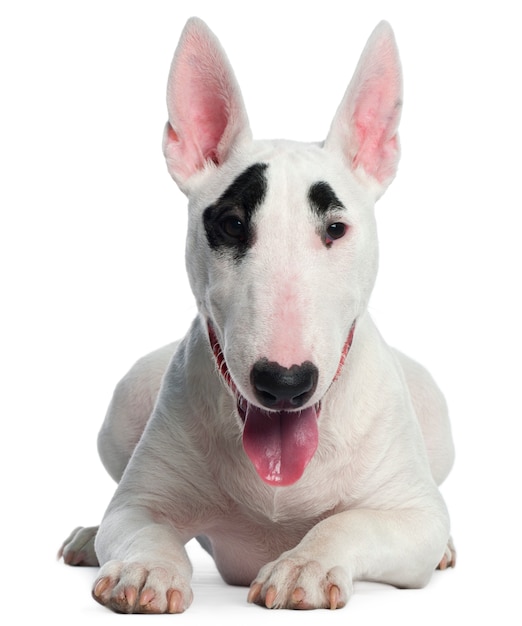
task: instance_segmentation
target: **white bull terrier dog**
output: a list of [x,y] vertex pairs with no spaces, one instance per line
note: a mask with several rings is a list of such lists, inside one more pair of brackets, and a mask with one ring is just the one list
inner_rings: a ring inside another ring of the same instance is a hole
[[118,385],[99,436],[99,451],[106,469],[119,484],[99,528],[79,528],[64,543],[60,551],[66,563],[102,566],[92,592],[97,601],[115,611],[127,613],[179,613],[192,603],[191,566],[184,545],[195,537],[212,556],[226,583],[250,586],[248,601],[272,608],[340,608],[348,602],[356,580],[380,581],[399,587],[423,587],[436,567],[445,568],[455,563],[447,510],[438,488],[452,466],[454,454],[446,402],[426,369],[386,344],[366,311],[379,264],[374,205],[396,173],[399,154],[397,131],[401,108],[401,69],[392,30],[386,22],[379,24],[370,38],[324,142],[253,141],[237,81],[217,39],[201,20],[194,18],[187,23],[173,60],[168,85],[168,120],[163,145],[169,172],[189,199],[189,222],[186,255],[188,272],[199,313],[185,338],[140,359]]

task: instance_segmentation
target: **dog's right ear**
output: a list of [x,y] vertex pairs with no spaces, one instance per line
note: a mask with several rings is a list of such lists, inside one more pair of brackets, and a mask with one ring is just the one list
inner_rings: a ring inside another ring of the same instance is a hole
[[219,166],[227,159],[234,148],[251,137],[248,120],[240,90],[228,60],[217,38],[201,19],[191,18],[186,24],[172,62],[167,89],[167,101],[169,117],[164,133],[163,148],[169,172],[182,190],[186,191],[188,181],[192,176],[208,167]]

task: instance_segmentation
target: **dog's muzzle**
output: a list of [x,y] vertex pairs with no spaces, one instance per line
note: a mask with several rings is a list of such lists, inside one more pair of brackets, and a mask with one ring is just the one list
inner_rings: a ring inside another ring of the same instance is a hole
[[[319,374],[317,367],[309,361],[287,368],[263,358],[254,364],[250,377],[253,390],[259,406],[248,401],[239,391],[231,375],[212,324],[208,321],[208,333],[211,346],[219,372],[236,399],[238,415],[244,423],[243,434],[243,447],[261,479],[273,486],[288,486],[298,481],[315,453],[319,442],[318,421],[321,409],[321,401],[309,407],[305,406],[316,390]],[[353,341],[355,326],[354,322],[344,345],[337,370],[332,383],[337,381]]]

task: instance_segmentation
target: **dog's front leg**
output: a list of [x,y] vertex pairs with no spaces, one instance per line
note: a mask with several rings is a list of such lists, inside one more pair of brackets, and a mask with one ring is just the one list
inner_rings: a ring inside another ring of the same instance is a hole
[[96,550],[102,567],[93,588],[93,597],[100,603],[117,612],[124,613],[181,613],[191,604],[192,596],[190,585],[192,568],[184,547],[186,539],[170,525],[155,522],[148,509],[126,507],[117,510],[109,511],[102,523],[96,539]]
[[345,605],[351,596],[355,579],[383,582],[400,587],[422,587],[428,582],[444,551],[449,534],[449,524],[445,511],[440,510],[429,513],[413,509],[380,511],[360,509],[338,513],[318,523],[295,548],[284,553],[276,560],[264,566],[251,586],[248,599],[252,602],[274,608],[310,609],[315,608],[339,608]]

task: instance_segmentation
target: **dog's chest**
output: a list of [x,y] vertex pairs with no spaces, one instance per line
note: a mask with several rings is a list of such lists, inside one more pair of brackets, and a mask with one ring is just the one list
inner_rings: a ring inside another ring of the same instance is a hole
[[335,512],[357,506],[359,489],[355,488],[358,481],[353,471],[349,471],[351,464],[342,458],[340,453],[332,454],[328,460],[324,459],[324,454],[318,455],[311,462],[304,476],[292,486],[276,487],[262,482],[241,448],[239,443],[232,456],[234,461],[229,463],[223,461],[227,456],[219,455],[221,461],[213,466],[213,475],[219,485],[219,490],[229,502],[226,517],[232,520],[239,514],[252,523],[263,527],[272,525],[293,527],[300,523],[311,525]]
[[269,520],[243,513],[235,508],[227,518],[219,521],[207,534],[212,546],[212,556],[221,575],[227,583],[237,585],[249,585],[258,573],[259,569],[267,563],[277,558],[284,552],[296,546],[306,534],[319,520],[296,518],[292,522],[278,523]]

